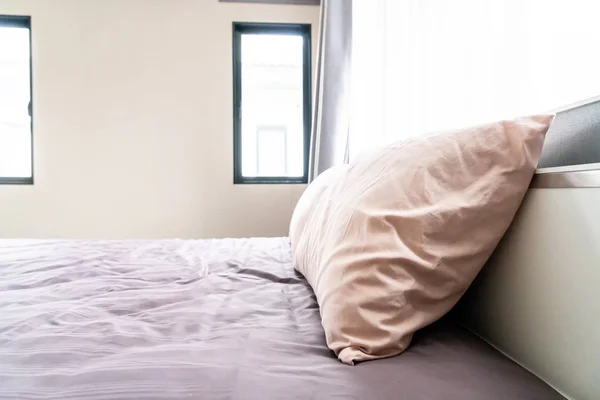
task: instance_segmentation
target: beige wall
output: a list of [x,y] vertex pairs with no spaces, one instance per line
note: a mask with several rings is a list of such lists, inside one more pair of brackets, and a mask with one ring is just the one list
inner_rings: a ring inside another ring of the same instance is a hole
[[0,186],[0,237],[128,238],[277,236],[285,235],[293,208],[303,189],[303,185],[233,185],[231,21],[290,22],[312,23],[313,27],[313,46],[316,42],[319,7],[221,3],[212,0],[0,0],[0,14],[32,15],[33,50],[35,186]]

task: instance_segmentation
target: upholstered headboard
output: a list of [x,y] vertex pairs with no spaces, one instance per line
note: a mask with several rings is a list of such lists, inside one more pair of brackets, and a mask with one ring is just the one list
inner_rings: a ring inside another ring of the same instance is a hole
[[529,191],[511,227],[490,259],[459,305],[457,313],[467,327],[513,359],[539,376],[569,398],[579,400],[600,400],[600,97],[571,107],[558,112],[554,123],[547,135],[540,166]]
[[556,110],[556,117],[547,135],[538,168],[569,166],[596,163],[600,163],[600,97],[598,97]]

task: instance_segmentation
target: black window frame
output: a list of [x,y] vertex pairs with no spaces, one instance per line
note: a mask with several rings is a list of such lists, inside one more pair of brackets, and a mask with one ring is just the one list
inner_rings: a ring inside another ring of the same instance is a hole
[[30,148],[31,154],[31,177],[4,177],[0,175],[0,185],[21,185],[19,184],[32,185],[34,182],[34,155],[33,151],[34,143],[33,126],[34,122],[33,111],[33,83],[32,48],[32,37],[31,16],[12,15],[4,15],[0,14],[0,28],[5,27],[14,27],[27,28],[29,31],[29,58],[30,100],[28,110],[30,118],[30,126],[31,144]]
[[[311,65],[311,24],[275,23],[233,22],[232,30],[233,42],[233,97],[234,169],[234,184],[306,184],[308,180],[310,143],[311,135],[312,114],[311,101]],[[279,176],[268,176],[246,177],[242,175],[242,146],[241,101],[242,97],[241,66],[241,38],[242,34],[283,34],[299,36],[303,36],[303,117],[304,133],[303,157],[304,163],[303,176],[299,177]]]

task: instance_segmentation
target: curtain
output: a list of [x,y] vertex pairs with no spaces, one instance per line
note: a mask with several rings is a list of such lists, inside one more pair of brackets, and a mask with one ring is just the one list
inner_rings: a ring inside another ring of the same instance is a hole
[[318,45],[318,53],[316,71],[316,82],[311,141],[309,169],[309,181],[313,180],[317,175],[334,165],[344,163],[348,155],[348,144],[349,114],[351,105],[350,82],[352,23],[352,0],[322,0],[321,5],[321,12]]
[[599,7],[596,2],[585,0],[454,0],[354,0],[352,29],[351,112],[352,117],[349,141],[350,160],[363,150],[380,144],[426,134],[435,131],[457,128],[493,120],[546,111],[590,97],[600,95],[600,55],[600,37],[596,23]]

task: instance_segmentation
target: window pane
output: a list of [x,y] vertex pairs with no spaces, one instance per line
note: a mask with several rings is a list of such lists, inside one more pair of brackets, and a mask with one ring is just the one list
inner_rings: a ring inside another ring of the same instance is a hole
[[31,161],[31,125],[28,111],[30,99],[30,68],[29,29],[25,28],[5,26],[0,26],[0,178],[28,178],[32,176]]
[[241,39],[241,132],[242,154],[242,175],[246,177],[267,176],[302,177],[304,172],[303,71],[303,36],[296,35],[257,34],[242,34]]
[[287,162],[286,157],[287,135],[286,127],[259,127],[257,129],[257,175],[262,176],[287,176]]

